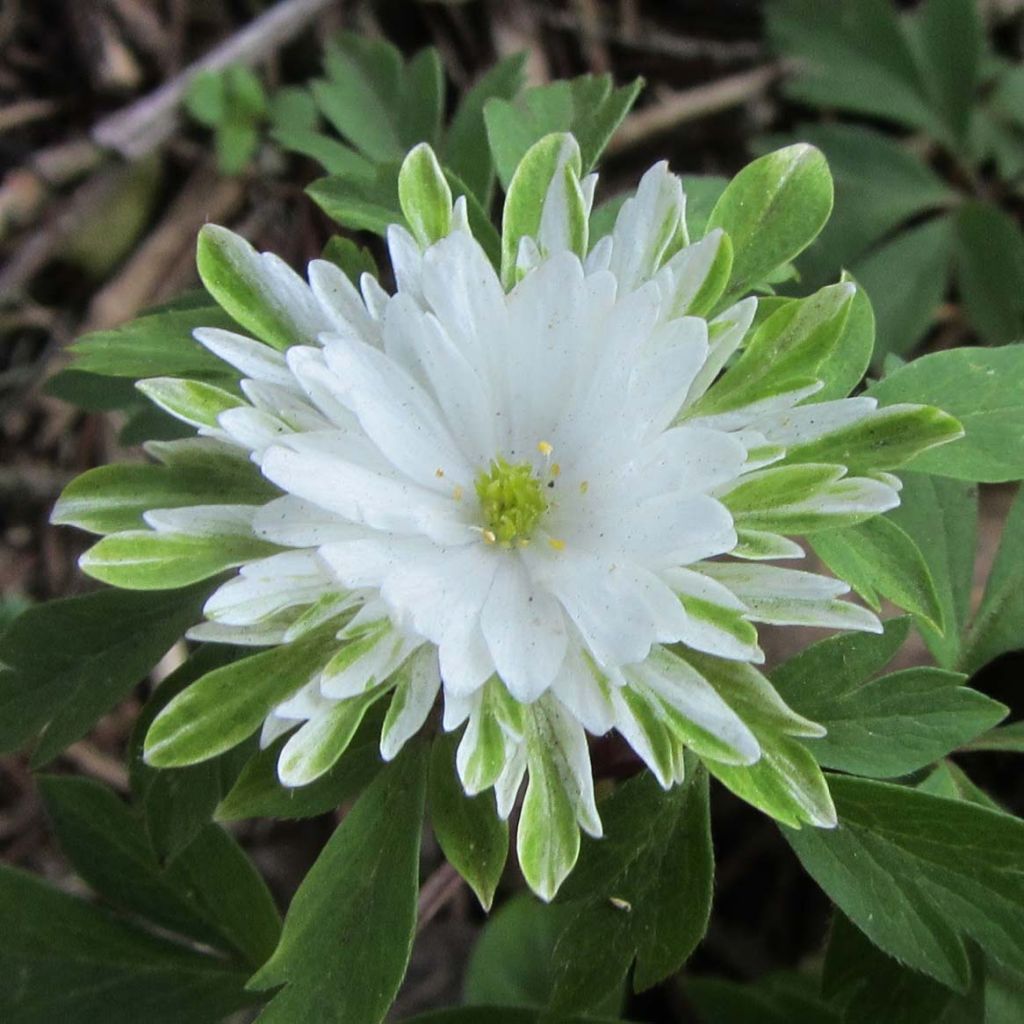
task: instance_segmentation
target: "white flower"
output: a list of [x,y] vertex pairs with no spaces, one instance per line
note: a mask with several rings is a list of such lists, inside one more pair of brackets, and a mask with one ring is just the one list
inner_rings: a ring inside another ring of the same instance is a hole
[[[777,465],[788,451],[877,414],[869,397],[805,404],[821,385],[813,380],[742,404],[711,402],[717,377],[748,339],[759,302],[745,298],[706,321],[707,287],[726,242],[720,231],[686,245],[680,181],[658,164],[620,211],[613,232],[588,251],[574,251],[558,173],[545,198],[539,233],[519,240],[513,287],[507,290],[467,224],[464,201],[455,202],[447,235],[426,246],[398,226],[387,235],[397,289],[391,296],[368,274],[358,291],[340,269],[322,260],[310,264],[308,285],[276,258],[258,255],[224,229],[207,229],[295,339],[285,353],[227,330],[199,329],[195,338],[242,374],[245,399],[199,429],[218,453],[246,452],[283,495],[261,506],[205,506],[148,513],[155,531],[218,535],[240,530],[284,549],[248,564],[214,593],[192,638],[260,645],[287,643],[326,622],[339,621],[329,660],[266,718],[264,744],[291,730],[279,760],[280,779],[289,786],[307,783],[339,757],[338,711],[392,694],[380,748],[389,759],[424,725],[440,692],[446,731],[465,724],[456,764],[468,794],[494,787],[500,815],[508,816],[526,773],[530,779],[519,835],[520,860],[534,890],[550,898],[576,858],[579,827],[600,835],[586,735],[618,730],[666,787],[681,779],[687,747],[730,783],[736,766],[753,765],[774,737],[822,735],[822,730],[788,709],[753,665],[764,661],[753,622],[878,630],[874,614],[838,598],[850,588],[831,578],[760,563],[804,554],[784,533],[862,520],[898,505],[898,480],[886,474],[848,475],[841,464]],[[786,781],[798,819],[827,827],[836,821],[824,782],[795,774]],[[854,286],[839,285],[831,298],[845,309]],[[593,179],[578,191],[588,211]]]

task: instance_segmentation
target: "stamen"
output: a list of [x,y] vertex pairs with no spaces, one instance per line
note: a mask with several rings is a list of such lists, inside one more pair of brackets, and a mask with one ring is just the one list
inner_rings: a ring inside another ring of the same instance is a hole
[[464,490],[460,485],[456,485],[453,489],[452,494],[453,499],[457,502],[461,501],[464,495]]
[[566,546],[566,541],[552,537],[548,537],[548,545],[553,549],[560,552],[565,550]]
[[435,476],[438,478],[443,478],[445,474],[443,468],[439,467],[435,470]]
[[548,442],[543,440],[538,442],[537,447],[538,451],[545,456],[550,456],[553,451],[553,446]]

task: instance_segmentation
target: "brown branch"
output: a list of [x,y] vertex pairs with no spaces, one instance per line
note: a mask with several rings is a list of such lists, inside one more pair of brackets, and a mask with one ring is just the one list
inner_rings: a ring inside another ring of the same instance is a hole
[[454,867],[446,861],[434,872],[430,875],[420,890],[417,908],[417,932],[422,931],[433,918],[455,895],[462,888],[463,880]]
[[743,104],[763,92],[783,74],[782,64],[770,64],[725,77],[710,83],[672,94],[652,106],[640,110],[626,118],[607,149],[609,154],[625,151],[655,136],[668,131],[683,123]]

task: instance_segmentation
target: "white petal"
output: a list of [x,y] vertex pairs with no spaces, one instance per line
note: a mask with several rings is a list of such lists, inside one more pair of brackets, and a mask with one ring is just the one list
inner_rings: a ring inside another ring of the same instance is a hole
[[423,646],[411,656],[398,672],[399,680],[381,732],[380,748],[384,761],[391,761],[400,751],[406,742],[422,728],[434,704],[440,688],[440,677],[436,651],[431,647]]
[[808,442],[869,417],[877,406],[877,401],[869,397],[858,397],[832,401],[815,403],[791,409],[765,417],[755,422],[753,426],[773,442],[789,447]]
[[379,339],[379,332],[374,320],[369,314],[358,290],[343,271],[333,263],[325,260],[313,260],[307,268],[311,289],[328,320],[328,326],[323,329],[347,335],[353,335],[371,345]]
[[536,700],[551,684],[564,660],[567,640],[564,617],[559,603],[547,593],[531,585],[525,568],[516,554],[504,552],[481,616],[481,627],[499,676],[517,700],[526,703]]
[[318,506],[291,495],[286,495],[265,504],[255,513],[252,523],[252,531],[255,536],[273,543],[291,547],[314,547],[339,541],[365,538],[368,532],[366,528],[354,524]]
[[703,286],[719,252],[724,235],[722,229],[715,229],[699,241],[683,248],[673,255],[658,272],[655,279],[662,292],[665,315],[675,317],[684,315]]
[[265,344],[226,330],[211,328],[198,328],[193,333],[194,338],[220,359],[239,370],[243,375],[258,380],[266,381],[293,390],[297,388],[294,378],[288,369],[283,355]]
[[247,505],[200,505],[180,508],[150,510],[142,517],[152,529],[162,533],[182,533],[197,536],[234,536],[253,537],[252,521],[261,506]]

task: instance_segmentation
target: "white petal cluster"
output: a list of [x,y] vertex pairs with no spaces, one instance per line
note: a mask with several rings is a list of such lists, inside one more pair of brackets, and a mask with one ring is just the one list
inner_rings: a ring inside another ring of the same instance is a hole
[[[763,661],[753,622],[878,630],[873,614],[839,599],[849,588],[837,580],[760,562],[804,554],[782,531],[758,527],[757,510],[739,525],[728,497],[766,481],[786,449],[872,415],[876,404],[868,397],[801,405],[817,388],[810,385],[717,414],[700,415],[700,402],[749,335],[758,300],[746,298],[709,320],[689,314],[723,242],[719,231],[689,246],[678,236],[685,199],[678,179],[658,164],[622,208],[612,231],[582,258],[560,243],[555,209],[538,238],[520,247],[515,286],[507,290],[468,226],[463,201],[455,203],[450,234],[425,248],[399,226],[387,235],[397,289],[390,295],[368,274],[357,288],[332,262],[311,262],[306,282],[274,257],[258,255],[225,231],[222,237],[259,281],[267,303],[286,312],[298,342],[284,352],[223,329],[197,330],[196,339],[242,374],[246,402],[221,413],[201,443],[251,458],[283,495],[262,506],[211,506],[149,513],[147,523],[157,531],[246,532],[285,550],[246,565],[212,595],[193,638],[261,645],[287,643],[312,625],[343,616],[336,656],[267,718],[264,743],[290,731],[278,764],[282,782],[299,786],[317,775],[339,706],[370,695],[392,694],[380,746],[388,759],[424,724],[442,694],[444,729],[465,726],[456,762],[467,793],[494,787],[500,814],[508,816],[525,776],[555,778],[580,828],[600,834],[586,735],[618,730],[666,787],[682,777],[684,747],[725,765],[753,765],[762,753],[756,732],[688,653],[722,659],[740,668]],[[805,492],[773,498],[772,514],[866,517],[898,505],[898,480],[884,475],[851,478],[837,467]],[[822,732],[786,708],[756,672],[736,675],[797,736]],[[488,506],[485,485],[497,480],[510,496]],[[807,811],[817,825],[834,823],[828,806]],[[533,883],[544,894],[558,879]]]

